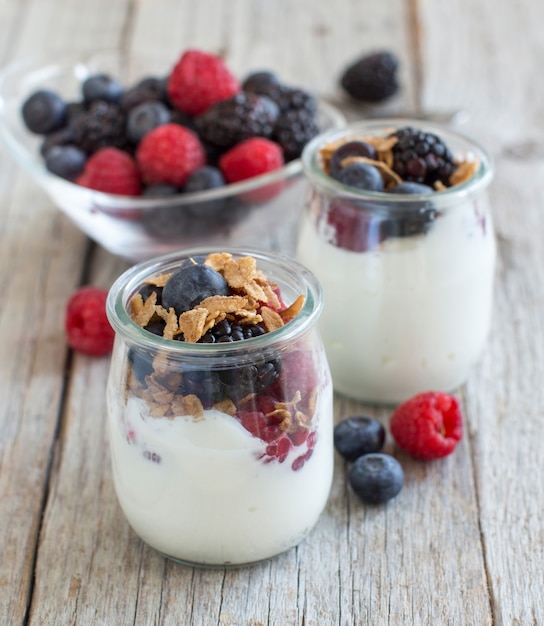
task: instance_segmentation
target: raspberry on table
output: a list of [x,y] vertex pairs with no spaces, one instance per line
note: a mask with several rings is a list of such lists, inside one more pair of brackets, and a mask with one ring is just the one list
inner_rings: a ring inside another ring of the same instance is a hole
[[107,296],[107,290],[92,286],[84,286],[77,290],[71,297],[68,302],[65,313],[65,329],[68,343],[71,348],[79,352],[93,356],[102,356],[111,352],[114,340],[114,332],[107,319],[105,307]]
[[130,155],[116,148],[109,148],[101,149],[89,157],[80,176],[76,179],[76,183],[82,186],[102,192],[131,196],[139,196],[141,192],[141,178],[136,164]]
[[178,61],[168,77],[167,90],[170,100],[175,107],[190,115],[198,115],[202,113],[215,103],[229,98],[240,91],[240,84],[227,67],[222,58],[203,51],[191,49],[185,52]]
[[219,161],[219,166],[228,183],[232,183],[240,181],[273,171],[280,168],[284,165],[284,159],[281,147],[276,143],[265,138],[255,137],[246,140],[238,144],[223,154]]
[[392,416],[390,424],[391,433],[399,447],[414,456],[425,460],[429,460],[446,456],[452,453],[462,437],[463,430],[462,415],[458,401],[454,396],[441,392],[424,392],[407,400],[397,407]]
[[206,157],[204,149],[199,139],[195,133],[186,127],[173,123],[169,123],[157,127],[144,136],[138,146],[136,153],[136,159],[142,175],[143,181],[147,184],[167,183],[178,187],[182,187],[191,173],[205,165]]

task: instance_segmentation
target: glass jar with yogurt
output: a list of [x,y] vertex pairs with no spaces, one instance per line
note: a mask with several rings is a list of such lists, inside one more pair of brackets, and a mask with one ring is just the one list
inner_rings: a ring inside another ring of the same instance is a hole
[[[490,326],[496,247],[493,225],[488,203],[487,189],[493,170],[489,155],[473,141],[443,128],[410,120],[358,122],[342,130],[321,134],[306,146],[302,159],[309,186],[298,242],[297,259],[316,274],[324,290],[325,305],[320,325],[336,391],[359,400],[389,404],[398,403],[419,392],[431,390],[452,391],[464,382],[482,354]],[[373,190],[355,188],[345,171],[339,176],[338,168],[357,161],[378,167],[382,179]],[[369,142],[375,151],[369,156],[361,147],[345,146],[349,142]],[[342,145],[341,159],[330,156]],[[430,170],[438,177],[429,185]]]
[[[107,302],[107,314],[116,334],[107,392],[110,445],[114,484],[120,505],[133,530],[148,544],[170,558],[192,565],[221,567],[238,566],[268,559],[298,544],[313,529],[328,499],[333,473],[332,419],[332,384],[328,365],[316,323],[322,309],[322,290],[314,275],[294,261],[270,252],[226,250],[216,253],[196,248],[147,261],[129,269],[112,285]],[[197,294],[213,272],[211,292]],[[190,293],[192,300],[182,314],[177,306]],[[189,279],[181,268],[195,270]]]

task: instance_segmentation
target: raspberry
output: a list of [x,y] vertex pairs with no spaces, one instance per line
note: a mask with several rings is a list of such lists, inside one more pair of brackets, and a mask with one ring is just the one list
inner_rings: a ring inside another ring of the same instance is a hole
[[453,396],[440,392],[426,392],[417,395],[399,405],[393,414],[390,425],[391,433],[398,445],[408,453],[419,458],[427,460],[443,457],[452,453],[462,436],[462,416],[457,399]]
[[174,123],[170,123],[159,126],[144,136],[139,145],[136,154],[136,159],[141,171],[144,182],[148,184],[168,183],[178,187],[182,187],[190,174],[204,165],[206,160],[204,149],[197,136],[192,131],[185,127]]
[[199,50],[187,50],[178,61],[168,78],[167,87],[168,96],[175,107],[191,115],[198,115],[202,113],[215,103],[229,98],[240,91],[240,85],[238,81],[231,73],[221,58]]
[[68,343],[74,350],[93,356],[100,356],[108,354],[112,350],[114,338],[114,332],[106,316],[105,306],[107,295],[106,290],[91,286],[86,286],[77,290],[71,297],[67,305],[65,315],[65,327]]
[[228,183],[232,183],[240,181],[273,171],[280,168],[284,165],[284,160],[281,148],[278,144],[270,140],[259,137],[255,137],[242,142],[238,144],[226,152],[219,160],[219,166]]
[[102,148],[88,159],[81,175],[76,179],[76,183],[82,186],[102,192],[130,196],[139,196],[141,192],[141,178],[135,162],[128,154],[116,148]]

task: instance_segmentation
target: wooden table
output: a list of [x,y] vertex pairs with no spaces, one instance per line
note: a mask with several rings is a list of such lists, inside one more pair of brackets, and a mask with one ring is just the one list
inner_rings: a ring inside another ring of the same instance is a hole
[[[109,358],[90,358],[68,351],[63,332],[63,310],[68,297],[82,283],[108,286],[128,265],[87,240],[4,151],[0,153],[0,284],[3,292],[0,313],[0,623],[64,626],[70,624],[281,625],[535,625],[544,623],[544,453],[544,201],[544,81],[542,77],[544,3],[526,0],[516,2],[413,0],[259,1],[119,0],[0,0],[0,63],[33,54],[82,53],[107,46],[163,58],[165,68],[188,46],[222,53],[238,75],[262,66],[275,68],[282,77],[336,101],[339,70],[359,54],[379,47],[394,50],[402,60],[402,92],[379,110],[383,113],[464,110],[469,116],[462,129],[488,147],[496,161],[496,176],[490,191],[500,248],[492,334],[481,364],[459,392],[466,419],[466,436],[453,456],[431,464],[414,461],[386,444],[405,466],[406,484],[399,497],[382,507],[364,507],[346,487],[344,462],[337,458],[334,484],[328,505],[313,534],[297,548],[269,562],[249,568],[228,571],[191,569],[164,559],[140,541],[125,522],[113,490],[105,425],[105,389]],[[361,412],[378,416],[386,425],[391,410],[359,405],[337,397],[337,418]],[[351,118],[369,113],[348,109]]]

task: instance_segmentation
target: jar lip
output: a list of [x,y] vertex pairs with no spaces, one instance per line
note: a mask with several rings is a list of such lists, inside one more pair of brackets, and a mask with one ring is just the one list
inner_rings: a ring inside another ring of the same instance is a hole
[[[492,180],[494,172],[494,164],[488,152],[479,144],[469,137],[439,125],[408,118],[388,118],[356,122],[342,128],[327,131],[316,136],[306,145],[301,156],[304,172],[308,180],[326,193],[342,196],[354,200],[371,200],[400,208],[411,203],[432,201],[435,206],[446,206],[452,203],[458,203],[460,199],[486,188]],[[383,136],[407,125],[425,132],[430,132],[437,135],[448,143],[448,138],[464,144],[464,150],[473,154],[478,158],[479,167],[476,173],[467,181],[433,194],[392,194],[351,188],[334,179],[323,170],[319,161],[319,150],[325,143],[337,141],[342,138],[356,139],[364,133]]]
[[[106,311],[109,321],[116,333],[132,343],[146,349],[168,352],[172,355],[214,357],[241,354],[249,349],[263,349],[277,342],[283,342],[300,336],[314,325],[321,313],[323,302],[322,288],[317,278],[309,269],[292,259],[279,253],[248,247],[241,248],[231,247],[223,247],[219,249],[207,247],[195,247],[168,253],[136,264],[120,275],[110,288],[106,303]],[[297,281],[305,298],[302,309],[293,320],[278,329],[250,339],[229,343],[189,343],[168,339],[154,334],[141,327],[132,320],[127,307],[129,301],[146,279],[175,269],[182,260],[191,257],[210,254],[216,252],[226,252],[236,257],[251,256],[255,258],[259,269],[259,261],[272,262]]]

